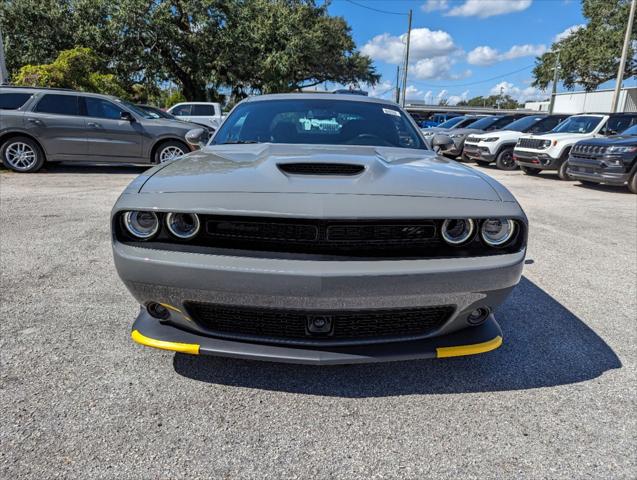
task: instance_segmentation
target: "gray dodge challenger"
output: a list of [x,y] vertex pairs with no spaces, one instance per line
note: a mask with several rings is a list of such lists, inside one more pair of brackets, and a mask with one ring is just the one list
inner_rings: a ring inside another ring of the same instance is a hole
[[189,132],[189,140],[202,143],[204,148],[146,171],[127,187],[112,210],[112,234],[115,265],[120,276],[141,307],[132,329],[132,339],[141,344],[178,352],[308,364],[339,364],[471,355],[495,349],[502,344],[502,333],[493,313],[519,281],[525,257],[528,225],[526,216],[510,192],[493,179],[462,164],[437,156],[427,145],[412,118],[394,103],[362,96],[319,94],[289,94],[252,97],[238,104],[209,141],[202,129]]

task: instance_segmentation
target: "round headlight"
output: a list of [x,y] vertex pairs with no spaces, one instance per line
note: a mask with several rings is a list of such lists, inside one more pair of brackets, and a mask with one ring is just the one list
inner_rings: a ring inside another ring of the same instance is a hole
[[513,236],[515,232],[515,222],[512,220],[504,218],[497,218],[495,219],[488,219],[483,222],[481,229],[481,235],[483,240],[489,245],[494,247],[503,245],[509,241]]
[[140,239],[148,239],[154,236],[159,231],[159,221],[157,216],[154,212],[144,211],[127,211],[124,216],[124,223],[127,230],[134,236]]
[[474,233],[475,227],[474,221],[471,219],[448,219],[443,222],[442,229],[442,237],[448,244],[455,245],[459,245],[464,243],[471,239]]
[[195,236],[199,232],[200,226],[200,222],[198,216],[192,213],[169,213],[166,217],[166,223],[169,230],[173,235],[181,239],[189,239]]

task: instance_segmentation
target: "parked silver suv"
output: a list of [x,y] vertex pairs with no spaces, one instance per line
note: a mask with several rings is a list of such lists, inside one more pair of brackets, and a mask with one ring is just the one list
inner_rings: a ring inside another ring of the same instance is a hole
[[183,121],[159,118],[130,103],[112,96],[58,89],[11,87],[2,86],[0,90],[0,159],[7,168],[20,172],[36,172],[47,162],[68,161],[123,163],[159,163],[179,157],[193,149],[185,140],[186,132],[199,126]]

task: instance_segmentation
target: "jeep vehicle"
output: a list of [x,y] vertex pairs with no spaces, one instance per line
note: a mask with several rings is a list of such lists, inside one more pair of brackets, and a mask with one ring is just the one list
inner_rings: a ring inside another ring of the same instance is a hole
[[443,143],[447,145],[446,149],[442,150],[442,154],[449,157],[455,157],[462,156],[463,160],[467,161],[468,159],[463,152],[464,144],[466,139],[469,135],[483,133],[501,129],[516,120],[529,114],[506,114],[487,117],[481,119],[464,128],[457,128],[450,132],[437,134],[447,136],[449,140],[444,142],[440,141],[436,143]]
[[185,140],[186,133],[198,126],[174,120],[158,118],[130,103],[111,96],[70,90],[1,86],[0,91],[0,158],[4,166],[15,171],[24,173],[38,171],[46,162],[73,161],[108,163],[134,163],[139,164],[160,163],[177,158],[194,149]]
[[475,122],[486,116],[484,115],[463,115],[448,120],[442,123],[438,127],[421,128],[421,132],[430,145],[434,135],[440,133],[449,133],[449,131],[460,128],[466,128]]
[[569,116],[565,114],[559,115],[541,115],[531,115],[519,119],[506,126],[504,130],[481,134],[471,135],[466,139],[464,147],[464,155],[480,165],[487,165],[495,161],[498,168],[504,170],[513,170],[518,167],[513,157],[513,150],[519,138],[525,133],[544,133],[551,130]]
[[563,122],[550,132],[542,135],[521,136],[514,150],[514,157],[524,173],[530,175],[536,175],[545,170],[557,171],[560,179],[566,180],[570,178],[567,171],[569,154],[573,145],[583,140],[614,135],[626,129],[637,122],[637,113],[628,113],[602,114],[585,114],[573,115]]
[[627,185],[630,191],[637,194],[637,123],[618,135],[605,138],[597,138],[581,141],[575,144],[571,150],[569,155],[567,171],[571,177],[587,185],[596,184]]

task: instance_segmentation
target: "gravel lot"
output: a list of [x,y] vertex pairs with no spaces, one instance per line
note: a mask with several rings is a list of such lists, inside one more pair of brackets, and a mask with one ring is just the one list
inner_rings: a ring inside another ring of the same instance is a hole
[[416,478],[634,478],[637,470],[636,353],[637,279],[637,197],[617,188],[586,188],[548,174],[536,178],[489,168],[483,169],[509,187],[525,208],[531,223],[529,261],[521,284],[497,314],[506,343],[496,352],[474,357],[365,366],[307,367],[189,356],[140,347],[129,339],[130,327],[138,307],[115,275],[109,243],[109,211],[121,190],[142,168],[60,165],[38,174],[22,175],[0,170],[0,353],[0,477],[5,478]]

